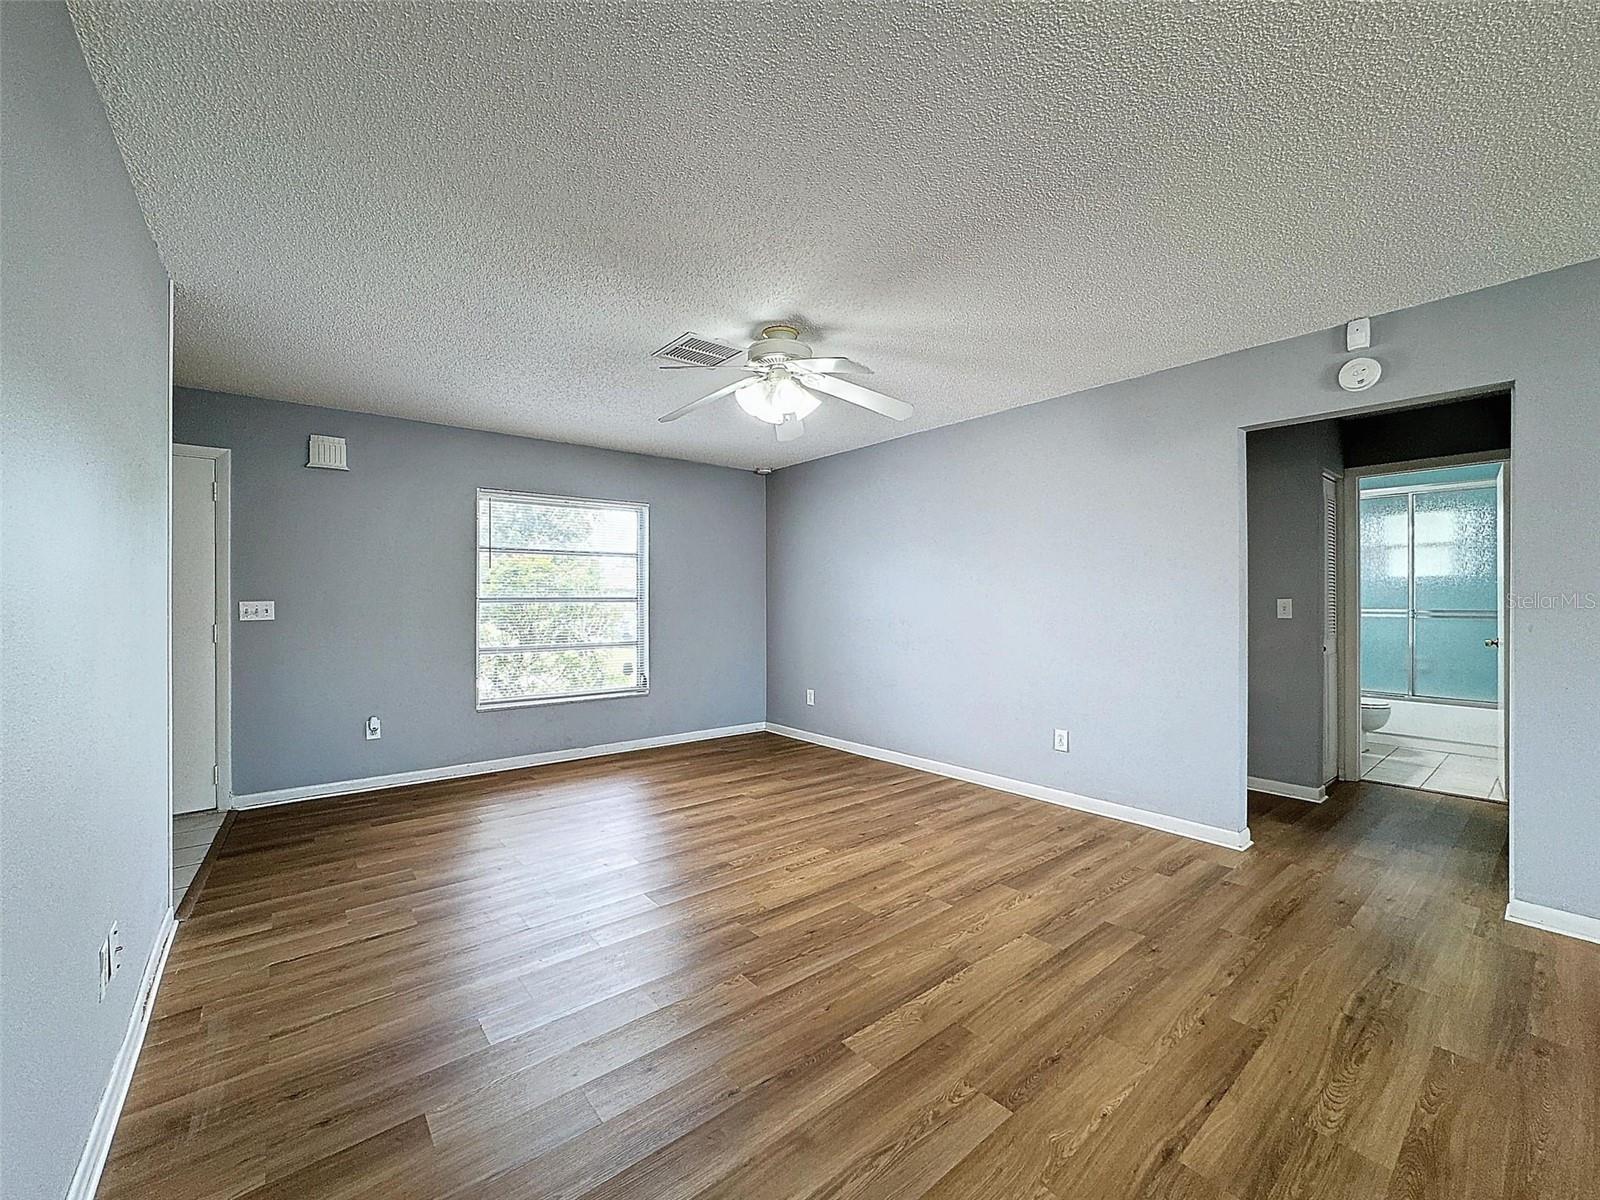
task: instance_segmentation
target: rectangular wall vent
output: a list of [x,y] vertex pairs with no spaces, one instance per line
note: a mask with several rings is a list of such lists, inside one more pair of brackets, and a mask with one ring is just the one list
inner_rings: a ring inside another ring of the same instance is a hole
[[322,435],[310,435],[307,467],[342,470],[347,470],[346,443],[344,438]]
[[705,367],[721,365],[745,353],[742,348],[717,342],[693,333],[685,333],[653,353],[652,357],[676,364]]

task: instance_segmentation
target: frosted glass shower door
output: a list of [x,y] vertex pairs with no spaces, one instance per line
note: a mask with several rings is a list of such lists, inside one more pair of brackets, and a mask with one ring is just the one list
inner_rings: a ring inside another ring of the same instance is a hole
[[1377,487],[1360,499],[1360,676],[1363,693],[1496,706],[1501,698],[1502,575],[1501,488],[1498,478],[1464,484],[1415,484],[1393,488]]
[[1360,504],[1359,538],[1360,550],[1360,675],[1363,691],[1402,695],[1410,693],[1410,515],[1408,495],[1400,494],[1363,498]]
[[1499,691],[1499,529],[1497,488],[1487,487],[1417,493],[1414,500],[1415,694],[1424,697],[1497,703]]

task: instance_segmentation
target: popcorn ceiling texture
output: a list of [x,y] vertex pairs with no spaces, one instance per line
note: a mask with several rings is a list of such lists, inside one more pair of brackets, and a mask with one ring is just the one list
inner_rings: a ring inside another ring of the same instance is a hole
[[[1586,3],[1241,3],[891,4],[159,5],[72,0],[71,11],[177,296],[176,376],[181,384],[727,464],[780,466],[1600,256],[1600,8]],[[783,445],[729,401],[665,427],[655,417],[732,378],[727,372],[658,373],[645,355],[684,329],[742,342],[779,317],[799,322],[817,350],[873,365],[875,385],[918,406],[900,425],[827,401],[800,441]]]

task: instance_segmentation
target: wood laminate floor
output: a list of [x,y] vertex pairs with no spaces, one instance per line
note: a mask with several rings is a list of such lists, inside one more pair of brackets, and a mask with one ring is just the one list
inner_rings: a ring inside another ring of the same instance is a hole
[[1251,807],[1256,847],[1243,854],[767,735],[760,735],[240,815],[174,948],[101,1189],[102,1198],[673,1198],[884,1197],[1215,1200],[1594,1197],[1600,1172],[1600,948],[1505,923],[1506,809],[1483,802],[1361,783],[1318,806],[1261,797]]

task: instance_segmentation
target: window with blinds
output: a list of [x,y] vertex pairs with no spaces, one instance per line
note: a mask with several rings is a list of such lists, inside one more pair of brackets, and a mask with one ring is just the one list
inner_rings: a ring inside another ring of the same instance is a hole
[[477,493],[476,680],[478,709],[645,694],[648,690],[647,621],[648,505],[548,496],[482,489]]

